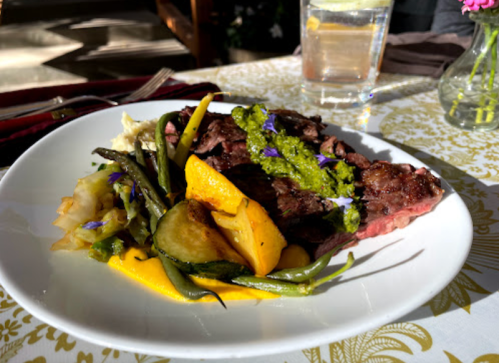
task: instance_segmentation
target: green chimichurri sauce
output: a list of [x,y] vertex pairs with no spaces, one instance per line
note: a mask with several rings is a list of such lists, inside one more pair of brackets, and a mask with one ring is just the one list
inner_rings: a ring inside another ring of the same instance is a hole
[[[269,118],[261,109],[265,110],[264,105],[257,104],[247,108],[239,107],[233,108],[232,115],[237,125],[247,132],[247,148],[251,155],[252,161],[261,165],[263,169],[267,174],[278,177],[288,177],[297,182],[302,189],[311,190],[324,198],[353,197],[355,188],[353,184],[354,178],[354,167],[348,165],[343,161],[337,162],[334,168],[320,168],[318,160],[316,156],[317,152],[310,146],[306,144],[297,137],[287,135],[285,130],[276,120],[275,127],[278,133],[263,129],[263,124]],[[359,207],[355,201],[344,213],[338,207],[324,218],[331,222],[338,232],[348,232],[352,233],[356,231],[360,221]],[[282,158],[265,156],[264,151],[266,147],[276,148]],[[326,157],[335,158],[334,154],[325,154]]]

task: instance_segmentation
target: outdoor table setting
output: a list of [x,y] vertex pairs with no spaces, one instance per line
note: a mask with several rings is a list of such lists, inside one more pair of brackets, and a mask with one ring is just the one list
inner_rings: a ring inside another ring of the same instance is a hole
[[[10,154],[0,172],[0,318],[0,363],[15,362],[138,362],[289,362],[319,363],[402,362],[499,362],[499,315],[496,310],[499,303],[499,155],[498,109],[494,73],[497,43],[487,17],[473,44],[440,78],[433,67],[423,75],[373,72],[379,65],[380,53],[368,66],[375,85],[336,107],[326,104],[338,98],[337,90],[316,92],[319,85],[301,81],[307,73],[307,48],[302,46],[302,54],[175,73],[172,80],[145,99],[116,106],[99,104],[23,118],[0,126],[0,150]],[[113,271],[106,266],[79,278],[83,267],[96,262],[74,252],[48,251],[61,233],[49,223],[55,219],[60,198],[72,191],[81,173],[91,174],[99,162],[95,155],[75,155],[76,151],[96,148],[116,134],[123,110],[141,122],[197,103],[208,93],[223,91],[208,108],[211,112],[229,112],[234,105],[264,104],[268,111],[288,108],[308,117],[319,115],[331,134],[338,135],[369,158],[424,167],[442,179],[443,197],[435,209],[389,234],[361,242],[332,258],[336,267],[343,264],[348,250],[357,258],[352,268],[317,294],[309,297],[285,297],[269,300],[226,301],[226,311],[218,303],[178,304]],[[125,89],[132,92],[149,78],[11,91],[4,100],[26,97],[32,102],[75,93],[99,90],[98,97]],[[477,95],[468,93],[475,75],[483,92]],[[320,30],[320,24],[305,18],[305,28],[312,32]],[[59,193],[44,185],[51,182],[65,184]],[[111,295],[97,296],[107,289],[118,292],[119,300]],[[151,338],[151,331],[165,333],[164,347],[160,337]],[[95,132],[98,125],[102,125],[104,137]],[[38,200],[33,206],[24,192]],[[45,176],[47,170],[65,174]],[[456,88],[450,84],[457,79],[463,82]],[[137,316],[128,315],[135,305]],[[44,160],[57,152],[62,156]],[[0,106],[11,106],[5,100]]]

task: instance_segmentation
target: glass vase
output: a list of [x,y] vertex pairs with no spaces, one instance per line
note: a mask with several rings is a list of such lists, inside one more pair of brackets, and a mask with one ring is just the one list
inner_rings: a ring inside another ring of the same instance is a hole
[[499,16],[489,15],[481,13],[471,13],[469,18],[476,22],[475,32],[471,46],[444,73],[439,84],[439,96],[440,102],[445,112],[445,120],[452,125],[463,129],[475,131],[485,131],[494,129],[499,126],[499,106],[498,102],[499,88],[499,78],[496,74],[499,70],[497,57],[498,51]]

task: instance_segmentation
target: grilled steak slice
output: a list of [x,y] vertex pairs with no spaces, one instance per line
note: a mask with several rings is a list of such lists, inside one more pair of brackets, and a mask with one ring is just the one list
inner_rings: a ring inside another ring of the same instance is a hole
[[326,128],[320,116],[313,116],[308,118],[295,111],[278,109],[276,110],[270,110],[270,113],[278,115],[278,120],[284,127],[288,135],[299,137],[302,141],[318,144],[321,143],[324,137],[320,132]]
[[333,135],[329,136],[325,135],[325,139],[320,146],[320,151],[328,153],[333,153],[339,158],[343,158],[348,163],[357,167],[362,170],[369,168],[371,162],[364,156],[355,152],[353,148],[344,142],[337,139],[337,137]]
[[[318,246],[314,251],[314,258],[318,258],[331,250],[337,246],[351,239],[354,241],[347,246],[349,247],[356,244],[358,240],[354,234],[348,233],[332,233],[325,239]],[[342,248],[348,248],[346,246]]]
[[179,141],[180,137],[180,133],[178,132],[176,127],[174,123],[170,121],[170,122],[167,123],[165,130],[166,140],[171,143],[176,147]]
[[325,136],[325,140],[320,147],[320,151],[330,153],[334,153],[337,157],[344,158],[348,153],[355,152],[354,149],[347,144],[342,141],[338,140],[336,136],[333,135],[329,136]]
[[[231,115],[227,115],[215,113],[206,112],[199,127],[198,135],[203,135],[200,139],[196,137],[193,144],[193,151],[197,154],[204,154],[212,151],[218,145],[225,142],[232,142],[241,141],[246,139],[246,132],[239,128],[235,123]],[[180,127],[183,131],[196,108],[197,107],[185,107],[180,113]]]
[[[235,123],[231,115],[206,112],[199,127],[198,135],[194,140],[191,150],[216,170],[221,172],[242,164],[251,164],[250,154],[246,149],[246,144],[245,140],[247,136],[246,132],[238,127]],[[180,128],[183,130],[197,107],[186,107],[180,113]]]
[[276,193],[277,203],[277,213],[270,214],[277,225],[283,233],[287,234],[288,229],[292,226],[305,223],[313,217],[316,219],[325,213],[325,208],[320,197],[314,192],[300,189],[297,183],[288,178],[275,178],[272,184],[272,186]]
[[218,145],[221,143],[233,142],[245,140],[247,136],[246,132],[238,127],[231,116],[226,116],[222,118],[213,120],[208,126],[200,141],[195,149],[195,154],[204,154],[213,150]]
[[421,168],[417,170],[409,164],[392,164],[385,162],[376,162],[368,169],[362,172],[362,181],[365,187],[364,194],[362,198],[367,214],[365,221],[369,226],[363,231],[357,233],[357,238],[362,239],[391,232],[394,228],[404,228],[415,218],[430,211],[441,199],[443,195],[440,180],[432,175],[427,169]]
[[278,225],[281,231],[285,232],[291,225],[299,223],[304,217],[321,215],[324,214],[325,207],[320,198],[313,192],[300,189],[298,184],[288,178],[275,178],[265,173],[258,164],[248,164],[246,165],[239,165],[223,172],[224,175],[239,189],[250,198],[256,200],[268,211],[272,218]]
[[332,231],[329,223],[321,218],[332,204],[323,202],[314,192],[300,189],[298,184],[288,178],[275,178],[268,175],[257,165],[252,164],[248,165],[240,165],[224,171],[224,175],[240,189],[248,197],[257,201],[268,211],[271,217],[288,241],[320,243],[330,235]]
[[404,228],[415,218],[432,210],[435,205],[441,200],[444,192],[439,179],[435,177],[425,168],[416,169],[408,164],[393,164],[386,162],[375,162],[367,169],[361,172],[361,181],[364,187],[362,200],[364,204],[363,218],[356,234],[334,234],[320,245],[315,252],[315,256],[318,257],[327,252],[339,244],[349,239],[360,240],[390,233],[396,228]]
[[347,154],[346,153],[345,160],[348,164],[353,165],[357,167],[361,170],[364,170],[369,168],[371,164],[371,162],[363,155],[358,153],[352,152]]
[[277,212],[277,204],[276,193],[272,186],[273,178],[264,172],[260,166],[256,164],[241,164],[222,172],[230,181],[248,197],[259,202],[269,213],[274,214]]
[[249,152],[246,149],[244,144],[244,148],[240,147],[235,147],[232,151],[228,152],[224,152],[224,151],[220,154],[207,157],[204,161],[209,165],[215,169],[220,172],[227,170],[239,165],[252,163]]

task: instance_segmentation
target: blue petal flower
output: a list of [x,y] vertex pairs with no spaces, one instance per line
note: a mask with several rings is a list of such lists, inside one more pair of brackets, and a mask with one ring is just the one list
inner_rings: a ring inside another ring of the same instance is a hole
[[324,168],[326,163],[333,162],[338,162],[342,160],[338,159],[329,158],[322,154],[316,154],[318,155],[313,155],[318,159],[319,163],[319,166],[321,169]]
[[260,108],[263,114],[268,115],[267,111],[264,109]]
[[136,183],[134,180],[130,195],[129,199],[129,203],[132,203],[136,198]]
[[262,129],[265,130],[269,130],[277,134],[278,133],[276,129],[275,128],[275,123],[276,115],[274,114],[270,114],[272,115],[269,115],[267,120],[264,123]]
[[272,148],[268,146],[264,148],[264,155],[267,157],[277,157],[282,158],[282,156],[281,156],[276,148]]
[[109,184],[113,184],[121,178],[125,173],[123,172],[114,172],[109,175],[108,182]]
[[344,210],[348,210],[351,206],[351,204],[353,201],[353,199],[351,198],[344,197],[341,197],[337,198],[325,198],[337,204],[339,208],[344,208]]
[[96,228],[101,227],[109,222],[109,220],[104,222],[102,221],[97,221],[89,222],[82,226],[83,229],[91,230]]

